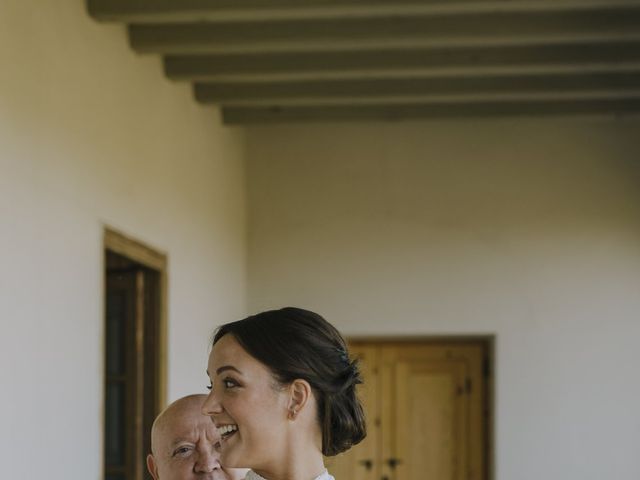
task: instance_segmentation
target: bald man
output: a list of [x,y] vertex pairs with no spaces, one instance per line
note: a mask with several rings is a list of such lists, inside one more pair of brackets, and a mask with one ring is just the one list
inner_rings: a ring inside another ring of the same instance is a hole
[[220,439],[218,432],[210,418],[201,414],[201,407],[207,395],[191,395],[177,400],[167,407],[154,421],[151,434],[151,447],[152,453],[147,456],[147,467],[154,480],[239,480],[244,477],[246,470],[236,469],[224,470],[219,462],[219,455],[214,446]]

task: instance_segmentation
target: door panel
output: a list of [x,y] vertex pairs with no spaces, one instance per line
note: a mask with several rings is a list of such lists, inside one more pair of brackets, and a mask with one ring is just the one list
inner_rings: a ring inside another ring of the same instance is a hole
[[399,480],[422,478],[448,480],[462,480],[466,467],[462,453],[465,449],[466,406],[465,398],[461,393],[465,379],[464,365],[459,363],[436,363],[428,364],[401,362],[395,366],[395,411],[394,434],[397,439],[396,448],[391,458],[395,458],[399,461],[395,478]]
[[[393,405],[387,412],[388,419],[385,434],[390,437],[389,442],[383,442],[383,455],[386,466],[385,475],[391,480],[481,480],[484,471],[482,463],[484,445],[482,409],[483,400],[482,346],[407,344],[382,347],[382,362],[390,378],[389,383],[393,388],[382,392],[383,403]],[[394,459],[398,463],[394,468],[389,459]]]
[[150,451],[150,434],[152,423],[157,413],[156,403],[158,383],[157,366],[158,339],[157,290],[156,274],[136,265],[106,268],[105,311],[105,355],[104,470],[105,476],[130,480],[140,480],[150,477],[144,466],[146,453]]

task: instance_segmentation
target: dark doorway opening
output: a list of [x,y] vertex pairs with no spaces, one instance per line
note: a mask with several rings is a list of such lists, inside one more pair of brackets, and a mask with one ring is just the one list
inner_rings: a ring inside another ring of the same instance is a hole
[[[104,436],[104,480],[134,480],[151,479],[145,468],[145,457],[150,451],[150,432],[153,421],[162,408],[164,384],[163,352],[164,340],[163,323],[164,269],[156,268],[137,260],[135,252],[128,254],[116,245],[113,250],[105,240],[105,359]],[[106,235],[114,235],[113,231]]]

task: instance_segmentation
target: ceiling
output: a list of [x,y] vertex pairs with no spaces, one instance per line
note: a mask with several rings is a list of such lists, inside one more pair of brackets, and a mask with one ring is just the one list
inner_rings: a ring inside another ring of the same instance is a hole
[[98,21],[126,23],[131,48],[140,53],[162,55],[166,77],[179,82],[192,82],[196,101],[220,106],[226,124],[241,124],[307,120],[314,121],[495,116],[499,115],[640,114],[640,0],[167,0],[87,0],[89,13]]

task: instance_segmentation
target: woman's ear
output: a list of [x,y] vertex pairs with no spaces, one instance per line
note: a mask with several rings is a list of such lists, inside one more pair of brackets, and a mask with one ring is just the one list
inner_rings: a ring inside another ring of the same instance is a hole
[[288,410],[289,412],[288,417],[291,421],[295,419],[308,403],[312,395],[312,390],[310,385],[306,380],[300,379],[296,379],[289,385],[289,398]]

